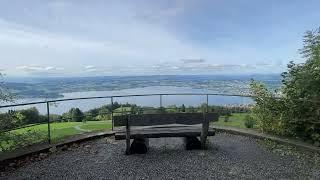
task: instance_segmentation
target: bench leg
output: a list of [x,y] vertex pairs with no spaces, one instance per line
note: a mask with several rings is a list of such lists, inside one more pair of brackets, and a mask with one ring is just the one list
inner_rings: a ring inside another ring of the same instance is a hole
[[144,154],[148,152],[149,146],[149,139],[147,138],[135,138],[132,143],[130,149],[130,154]]
[[130,155],[130,138],[126,138],[126,155]]
[[129,125],[130,115],[127,120],[126,127],[126,155],[129,155],[130,153],[130,129]]
[[202,145],[201,147],[201,143],[197,137],[186,137],[184,138],[185,144],[186,151],[187,150],[201,149]]
[[206,149],[206,145],[208,133],[209,127],[209,122],[208,117],[207,119],[205,112],[203,116],[204,117],[203,120],[202,124],[201,139],[201,147],[202,149]]

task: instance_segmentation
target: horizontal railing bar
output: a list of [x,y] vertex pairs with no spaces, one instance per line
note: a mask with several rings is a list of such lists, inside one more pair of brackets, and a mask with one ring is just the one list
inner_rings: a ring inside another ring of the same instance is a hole
[[48,102],[46,101],[39,101],[37,102],[24,103],[18,104],[13,104],[0,106],[0,108],[14,107],[19,106],[33,105],[38,104],[44,104]]
[[113,97],[111,96],[96,96],[98,97],[92,96],[94,97],[90,97],[76,98],[61,99],[51,100],[46,101],[50,103],[65,101],[81,100],[85,100],[96,99],[105,99]]
[[129,97],[138,97],[153,96],[157,96],[161,95],[163,96],[180,95],[182,96],[185,95],[197,96],[195,95],[203,96],[207,95],[214,96],[226,96],[243,97],[247,97],[252,98],[256,96],[244,95],[228,94],[210,93],[160,93],[158,94],[139,94],[123,95],[105,96],[96,96],[88,97],[76,98],[58,99],[53,100],[41,101],[26,103],[13,104],[0,106],[0,108],[14,107],[18,106],[22,106],[38,104],[44,104],[48,102],[50,103],[68,101],[79,100],[98,99],[116,98]]

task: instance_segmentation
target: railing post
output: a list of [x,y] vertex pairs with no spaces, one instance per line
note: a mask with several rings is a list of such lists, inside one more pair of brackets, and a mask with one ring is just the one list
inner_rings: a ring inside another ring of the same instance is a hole
[[206,113],[208,113],[209,109],[209,103],[208,105],[209,101],[209,96],[210,95],[206,94]]
[[48,129],[48,143],[51,144],[51,138],[50,123],[50,113],[49,106],[49,102],[46,102],[47,106],[47,115]]
[[114,129],[114,124],[113,111],[113,97],[111,97],[111,113],[112,127],[112,132]]
[[162,103],[162,94],[159,95],[160,99],[160,108],[161,114],[163,112]]

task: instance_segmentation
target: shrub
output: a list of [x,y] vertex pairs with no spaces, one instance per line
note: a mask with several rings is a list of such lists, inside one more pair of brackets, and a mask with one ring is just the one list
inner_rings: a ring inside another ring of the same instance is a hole
[[245,122],[244,123],[246,128],[253,128],[256,123],[255,119],[251,116],[250,115],[246,115],[244,120]]
[[251,85],[252,94],[256,103],[252,110],[258,126],[261,130],[276,134],[300,137],[306,140],[312,140],[315,144],[319,145],[320,135],[320,72],[320,28],[316,31],[308,31],[304,37],[304,46],[301,52],[302,56],[306,59],[305,63],[297,64],[291,62],[289,63],[287,72],[282,73],[282,81],[283,85],[280,90],[280,97],[275,97],[275,95],[267,89],[265,85],[256,82],[252,82]]
[[10,151],[15,149],[31,145],[37,143],[43,142],[43,141],[47,140],[47,136],[45,133],[33,130],[29,130],[27,131],[22,133],[10,132],[0,132],[0,152]]

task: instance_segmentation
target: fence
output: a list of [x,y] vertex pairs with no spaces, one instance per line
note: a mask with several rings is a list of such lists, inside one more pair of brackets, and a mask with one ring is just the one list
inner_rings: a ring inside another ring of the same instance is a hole
[[[55,127],[51,127],[51,126],[53,122],[52,117],[53,113],[51,112],[52,108],[52,104],[56,103],[83,100],[93,100],[100,99],[107,104],[109,103],[111,107],[110,111],[103,113],[97,115],[111,115],[111,122],[104,121],[86,124],[86,127],[89,129],[105,130],[102,123],[111,123],[111,130],[115,129],[114,128],[113,117],[120,113],[132,113],[132,110],[123,109],[115,111],[114,106],[115,102],[116,102],[122,98],[139,97],[148,97],[159,98],[157,103],[153,101],[154,104],[158,104],[158,107],[143,107],[137,111],[155,110],[159,110],[159,112],[168,111],[171,109],[177,109],[175,108],[170,108],[168,105],[166,106],[164,101],[166,97],[179,96],[193,96],[202,97],[203,102],[201,104],[206,106],[206,111],[208,111],[208,107],[210,104],[210,98],[214,96],[225,97],[235,97],[246,98],[250,99],[254,96],[233,95],[229,94],[213,94],[191,93],[177,93],[173,94],[142,94],[126,95],[108,96],[86,97],[78,98],[60,99],[43,101],[26,103],[6,105],[0,106],[0,110],[6,108],[12,108],[24,106],[40,105],[45,106],[46,112],[44,118],[45,118],[45,122],[38,123],[16,128],[7,129],[1,134],[10,134],[14,131],[15,135],[18,135],[18,139],[9,139],[13,137],[8,136],[6,140],[4,135],[2,140],[0,137],[0,146],[4,152],[5,146],[16,141],[27,141],[27,138],[22,136],[23,132],[18,131],[22,129],[32,130],[32,127],[38,126],[42,128],[42,132],[44,132],[43,128],[46,124],[47,133],[46,134],[47,143],[51,144],[54,140],[66,137],[73,134],[74,128],[79,129],[83,132],[91,132],[88,130],[79,128],[80,126],[75,123],[70,130],[70,132],[66,130],[58,132],[66,136],[58,137],[53,133],[59,129],[59,124],[53,124]],[[196,106],[198,107],[192,109],[196,111],[204,107],[200,106]],[[33,139],[29,139],[31,143],[22,144],[25,145],[29,145],[33,143]],[[80,115],[83,116],[90,116],[94,117],[98,114],[93,114],[89,115]],[[36,137],[41,135],[35,134],[35,138]],[[39,143],[38,141],[34,141],[34,143]],[[63,122],[67,119],[62,119]],[[72,118],[78,118],[76,117],[69,117]],[[45,136],[42,133],[41,136]],[[52,137],[53,134],[56,137]],[[18,143],[19,147],[19,142],[14,143]],[[19,134],[21,137],[19,138]],[[185,108],[188,109],[188,107]]]

